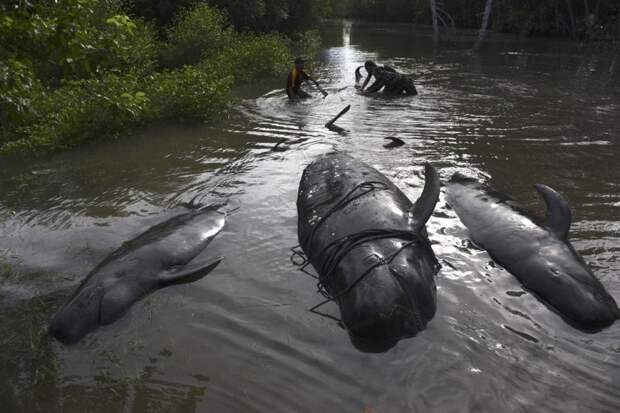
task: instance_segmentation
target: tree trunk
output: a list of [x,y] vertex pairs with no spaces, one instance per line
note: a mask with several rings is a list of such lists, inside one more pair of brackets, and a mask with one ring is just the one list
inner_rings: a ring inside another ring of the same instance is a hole
[[575,39],[576,37],[576,26],[575,19],[572,6],[571,0],[566,0],[566,2],[569,14],[570,24],[571,24],[572,38]]
[[432,22],[434,34],[434,41],[437,42],[439,37],[438,24],[437,14],[436,1],[434,0],[430,0],[430,5],[432,18]]
[[481,27],[476,41],[474,46],[474,50],[479,50],[485,37],[488,26],[490,16],[492,7],[492,0],[487,0],[485,6]]

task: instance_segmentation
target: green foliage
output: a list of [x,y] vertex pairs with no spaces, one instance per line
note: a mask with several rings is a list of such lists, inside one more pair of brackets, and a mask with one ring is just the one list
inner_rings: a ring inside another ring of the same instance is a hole
[[124,14],[114,2],[94,0],[58,0],[54,2],[26,3],[1,14],[0,36],[3,40],[0,56],[10,56],[22,62],[29,62],[37,75],[48,84],[52,84],[60,79],[76,79],[93,76],[105,71],[123,71],[128,68],[151,69],[156,52],[150,28],[139,20],[134,21]]
[[189,66],[174,70],[155,74],[147,80],[148,84],[145,89],[150,101],[146,112],[145,119],[161,119],[165,118],[182,119],[195,119],[208,120],[220,115],[226,110],[231,101],[229,92],[233,82],[232,76],[220,76],[215,72],[206,71],[201,68]]
[[299,32],[291,36],[292,42],[290,48],[295,56],[302,56],[311,61],[318,52],[321,44],[321,39],[318,30],[310,30],[303,32]]
[[17,129],[16,134],[21,137],[6,143],[0,148],[1,153],[41,153],[69,148],[102,136],[114,136],[129,127],[152,120],[165,118],[184,119],[212,119],[226,109],[230,101],[229,93],[233,78],[220,78],[197,68],[187,66],[173,71],[166,71],[139,78],[133,74],[119,75],[110,73],[99,79],[87,79],[68,82],[58,89],[43,95],[34,102],[35,110],[40,116],[35,117],[34,122]]
[[289,0],[212,0],[208,2],[226,11],[229,16],[231,21],[236,27],[244,30],[265,31],[270,31],[280,27],[290,16]]
[[[41,153],[65,149],[105,136],[115,136],[132,126],[163,118],[208,120],[221,116],[231,103],[230,91],[233,86],[259,77],[284,73],[292,59],[289,40],[278,34],[237,33],[229,25],[225,14],[202,3],[181,11],[166,31],[166,42],[157,41],[152,27],[123,13],[116,1],[82,0],[60,0],[55,3],[43,2],[34,6],[21,2],[0,16],[0,32],[13,42],[0,46],[0,154],[17,153]],[[170,69],[163,69],[156,64],[159,58]],[[156,55],[158,48],[162,50],[160,57]]]
[[275,34],[259,35],[248,33],[237,36],[215,59],[207,55],[200,65],[205,68],[214,67],[216,72],[230,74],[236,83],[245,83],[259,77],[270,76],[285,72],[293,59],[292,51],[287,47],[288,41],[283,36]]
[[31,101],[37,96],[41,95],[43,87],[40,81],[35,75],[32,67],[27,63],[23,63],[13,58],[9,58],[5,60],[0,60],[0,125],[13,124],[30,121],[32,116]]
[[226,17],[222,12],[207,5],[199,3],[193,7],[180,10],[172,25],[167,31],[167,44],[162,55],[162,61],[165,66],[180,66],[198,62],[203,55],[216,53],[229,45],[236,34],[232,28],[226,28],[228,23]]
[[139,115],[143,113],[147,98],[140,93],[136,76],[130,75],[120,77],[115,74],[109,74],[101,78],[70,81],[59,88],[44,94],[32,102],[35,115],[32,123],[17,127],[14,133],[21,138],[4,144],[1,148],[1,152],[41,152],[68,148],[103,134],[109,134],[122,130],[127,124],[139,119]]
[[[350,0],[203,0],[199,2],[216,7],[226,13],[231,22],[237,29],[245,31],[264,32],[280,31],[289,34],[310,29],[315,26],[320,17],[325,16],[328,11],[334,8],[339,8],[340,2]],[[148,19],[153,19],[163,26],[169,24],[173,15],[177,14],[178,10],[185,8],[199,0],[131,0],[133,13]]]

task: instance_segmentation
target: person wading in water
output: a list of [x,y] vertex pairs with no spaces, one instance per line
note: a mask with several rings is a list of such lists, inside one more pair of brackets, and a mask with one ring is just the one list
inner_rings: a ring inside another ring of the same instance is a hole
[[302,99],[309,98],[312,96],[301,89],[301,85],[303,82],[308,80],[314,83],[315,85],[323,95],[324,97],[328,94],[320,86],[317,81],[310,77],[304,70],[304,61],[301,57],[294,60],[295,66],[290,72],[288,76],[286,90],[287,94],[290,99]]
[[[368,74],[360,90],[364,93],[371,93],[378,92],[384,87],[384,94],[395,95],[407,94],[410,95],[417,95],[417,91],[410,76],[404,75],[399,73],[394,69],[388,66],[379,67],[377,64],[370,60],[365,62],[364,68],[365,67]],[[375,78],[375,82],[365,90],[366,87],[373,75]],[[356,79],[359,72],[360,71],[356,71]]]

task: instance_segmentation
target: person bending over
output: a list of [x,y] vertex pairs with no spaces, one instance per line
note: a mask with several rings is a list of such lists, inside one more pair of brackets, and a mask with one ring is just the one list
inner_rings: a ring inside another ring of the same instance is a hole
[[303,82],[308,80],[314,83],[315,85],[324,96],[328,94],[320,86],[317,81],[310,77],[304,70],[304,61],[301,57],[294,60],[295,66],[290,72],[288,76],[286,90],[287,94],[290,99],[304,99],[312,96],[300,88]]
[[[417,91],[413,82],[410,76],[404,75],[397,72],[392,68],[388,66],[381,67],[370,61],[366,61],[364,65],[368,73],[368,75],[361,88],[363,93],[372,93],[379,92],[382,88],[385,94],[394,95],[408,94],[409,95],[417,95]],[[367,89],[365,89],[372,76],[375,78],[375,82]]]

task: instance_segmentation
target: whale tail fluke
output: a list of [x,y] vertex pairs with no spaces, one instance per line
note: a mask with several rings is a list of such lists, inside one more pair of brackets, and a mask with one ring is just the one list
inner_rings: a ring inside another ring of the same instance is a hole
[[422,193],[413,206],[414,228],[417,231],[421,231],[433,212],[439,197],[441,182],[437,171],[431,164],[425,164],[425,184]]

